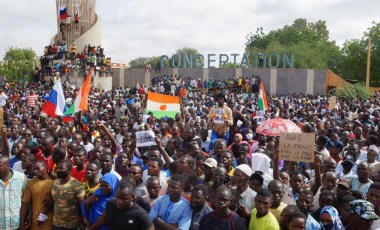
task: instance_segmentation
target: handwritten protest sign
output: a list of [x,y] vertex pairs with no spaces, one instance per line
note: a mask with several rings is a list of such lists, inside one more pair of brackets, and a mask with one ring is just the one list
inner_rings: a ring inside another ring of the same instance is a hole
[[329,110],[333,110],[335,108],[337,101],[335,96],[331,96],[333,97],[330,97],[329,102]]
[[315,133],[280,133],[279,150],[279,159],[288,161],[305,162],[313,162],[314,160],[315,137]]
[[155,135],[153,131],[139,131],[137,132],[136,133],[136,147],[144,147],[149,146],[156,145],[155,139]]

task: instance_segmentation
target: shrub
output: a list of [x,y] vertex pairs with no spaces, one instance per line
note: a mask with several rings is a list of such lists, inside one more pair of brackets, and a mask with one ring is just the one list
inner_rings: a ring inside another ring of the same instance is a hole
[[357,99],[366,100],[372,97],[372,95],[370,91],[366,89],[365,85],[362,83],[357,83],[355,84],[347,84],[342,87],[340,87],[336,88],[336,96],[343,99],[348,100],[352,100]]

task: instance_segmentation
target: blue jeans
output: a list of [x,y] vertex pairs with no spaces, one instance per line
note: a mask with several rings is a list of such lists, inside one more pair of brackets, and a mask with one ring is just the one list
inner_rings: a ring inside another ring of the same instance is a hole
[[209,151],[213,151],[214,147],[214,141],[215,143],[216,139],[219,139],[220,138],[225,140],[226,142],[226,146],[228,143],[229,138],[230,134],[228,130],[225,136],[219,136],[213,129],[211,133],[211,138],[209,146]]

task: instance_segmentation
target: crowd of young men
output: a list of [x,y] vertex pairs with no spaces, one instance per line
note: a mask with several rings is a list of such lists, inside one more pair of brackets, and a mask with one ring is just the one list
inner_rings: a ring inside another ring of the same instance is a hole
[[[369,101],[354,100],[350,101],[338,100],[334,109],[328,110],[328,98],[323,96],[297,95],[268,95],[269,108],[265,113],[265,120],[279,117],[291,120],[302,128],[302,132],[315,133],[316,153],[314,163],[284,161],[279,159],[277,138],[258,134],[257,103],[258,95],[254,89],[233,91],[226,87],[215,92],[187,92],[181,99],[181,111],[173,118],[157,118],[146,111],[144,104],[146,90],[139,92],[139,87],[127,89],[113,89],[110,93],[91,88],[88,111],[77,114],[74,120],[66,123],[62,117],[54,118],[41,115],[41,107],[50,88],[42,85],[32,85],[35,89],[3,86],[0,95],[0,105],[4,111],[0,163],[0,229],[51,229],[60,230],[83,229],[223,229],[290,229],[380,229],[380,165],[379,158],[380,128],[380,100],[376,95]],[[136,147],[136,132],[149,130],[155,132],[155,144],[143,147]],[[69,88],[64,90],[66,98],[75,98],[76,91]],[[169,83],[181,84],[181,78],[168,78]]]

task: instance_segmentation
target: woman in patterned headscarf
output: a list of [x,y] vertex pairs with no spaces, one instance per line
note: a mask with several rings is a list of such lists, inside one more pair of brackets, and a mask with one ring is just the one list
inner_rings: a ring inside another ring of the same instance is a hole
[[331,206],[326,206],[321,210],[320,215],[320,224],[322,229],[327,230],[343,230],[345,229],[339,217],[338,211],[333,207]]

